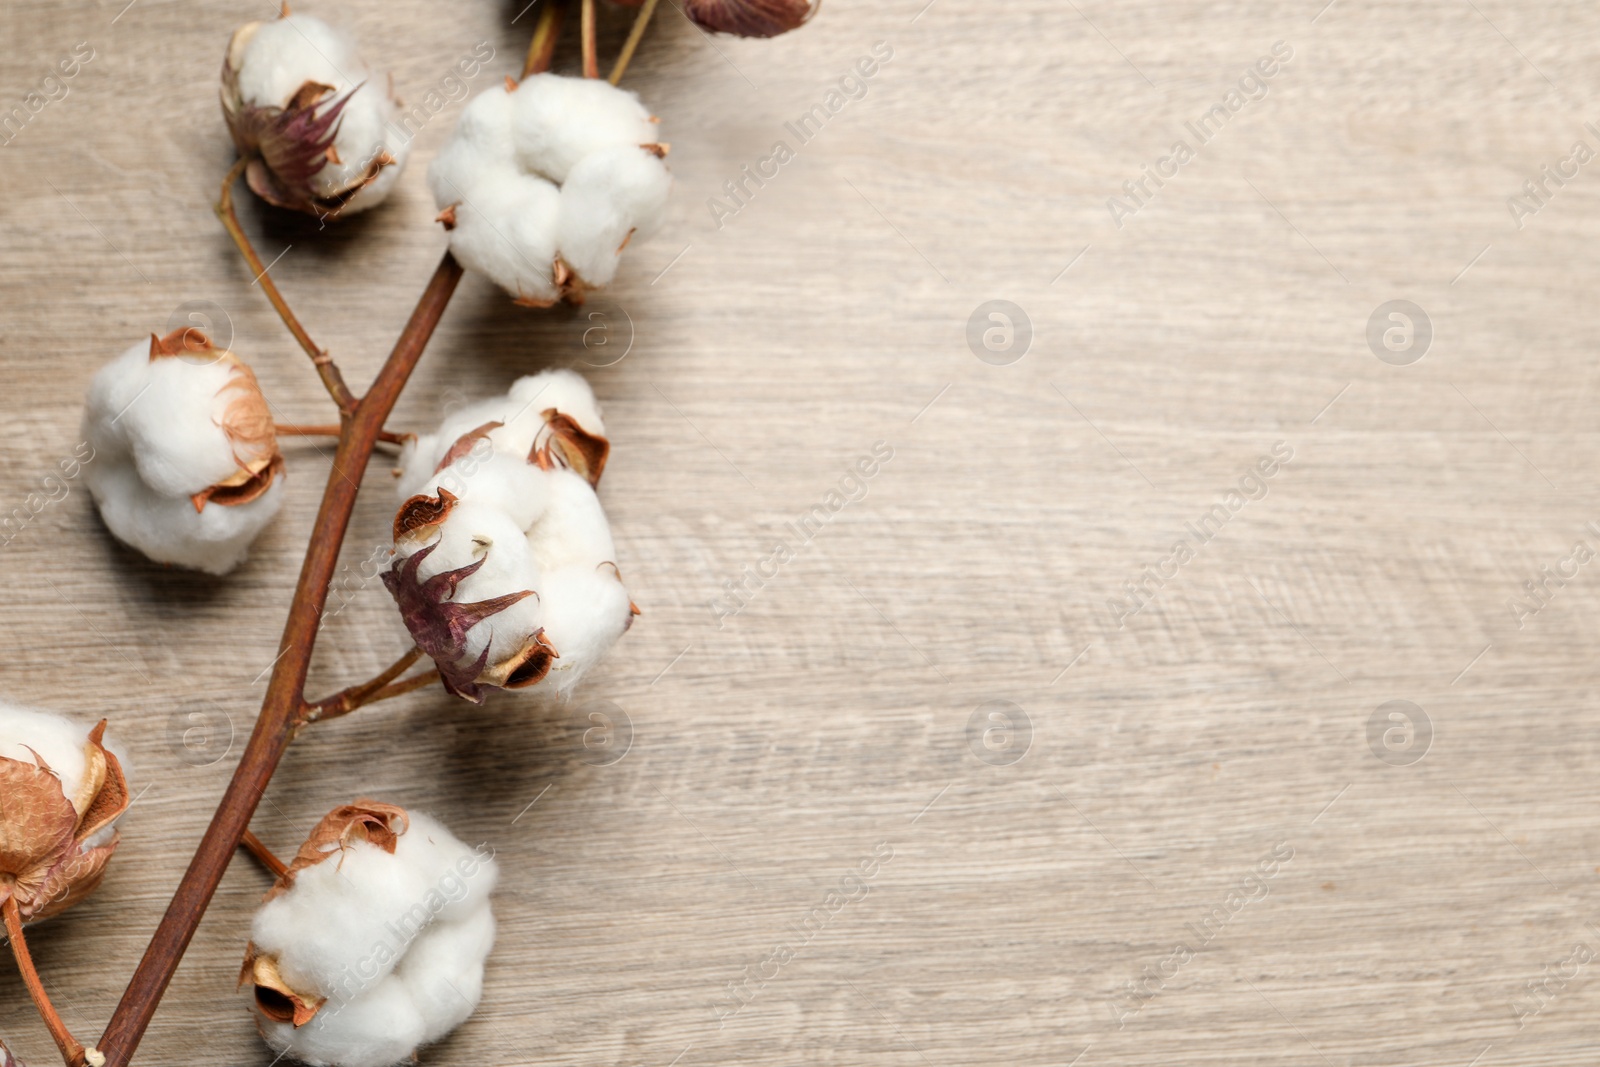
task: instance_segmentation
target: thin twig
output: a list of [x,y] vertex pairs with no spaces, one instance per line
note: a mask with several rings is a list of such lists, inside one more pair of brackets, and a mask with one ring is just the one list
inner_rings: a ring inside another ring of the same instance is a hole
[[595,14],[595,0],[581,0],[581,34],[583,65],[583,77],[588,78],[599,78],[597,52]]
[[611,85],[618,85],[626,70],[642,38],[659,0],[645,0],[636,16],[629,34],[616,60],[608,79]]
[[382,690],[407,670],[422,654],[420,649],[414,646],[394,663],[370,680],[344,689],[322,700],[307,703],[298,721],[301,725],[342,716],[372,701],[375,694]]
[[330,395],[345,416],[355,408],[356,399],[344,381],[341,373],[329,354],[317,346],[288,306],[239,222],[233,205],[232,190],[249,161],[241,158],[229,171],[223,182],[220,199],[214,210],[252,269],[260,286],[293,336],[310,357]]
[[532,37],[521,76],[523,80],[532,74],[546,72],[551,64],[569,0],[545,0],[545,5],[541,12]]
[[383,426],[421,355],[462,276],[462,268],[449,253],[445,253],[393,349],[366,395],[358,402],[341,435],[280,642],[281,653],[270,678],[257,721],[229,785],[99,1044],[109,1067],[127,1067],[293,735],[295,721],[304,708],[304,685],[331,583],[362,479]]
[[3,913],[5,930],[25,985],[40,1015],[59,1048],[68,1067],[81,1067],[87,1062],[84,1046],[74,1038],[54,1008],[36,970],[26,942],[19,908],[14,894],[8,894],[0,909]]
[[[323,436],[336,438],[340,436],[342,427],[336,424],[324,424],[308,425],[275,423],[275,433],[279,436]],[[384,443],[403,445],[414,435],[402,434],[384,430],[379,433],[378,440]]]
[[276,878],[281,879],[287,874],[288,868],[276,854],[250,830],[246,830],[241,837],[240,845]]

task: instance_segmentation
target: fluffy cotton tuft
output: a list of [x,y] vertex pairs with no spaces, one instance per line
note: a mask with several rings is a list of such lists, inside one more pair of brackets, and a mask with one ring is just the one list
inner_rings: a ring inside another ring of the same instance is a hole
[[434,818],[369,801],[359,801],[325,818],[255,916],[243,979],[251,984],[259,1028],[272,1049],[318,1067],[387,1067],[410,1058],[418,1046],[440,1040],[470,1016],[480,998],[485,961],[493,944],[495,929],[489,898],[498,874],[490,850],[469,848]]
[[88,392],[82,432],[93,449],[94,461],[85,466],[86,482],[108,528],[118,538],[154,560],[224,575],[244,558],[249,546],[282,505],[283,460],[277,448],[271,413],[250,369],[230,352],[214,348],[204,336],[191,329],[133,345],[97,373]]
[[566,695],[628,628],[636,611],[620,578],[613,539],[595,489],[609,452],[599,407],[586,380],[562,369],[519,379],[506,395],[471,404],[448,417],[438,432],[409,440],[400,457],[400,508],[395,525],[397,559],[385,579],[415,640],[439,665],[447,689],[481,702],[481,687],[542,688]]
[[359,56],[353,37],[310,15],[292,14],[274,20],[247,24],[233,34],[223,71],[223,111],[242,157],[252,160],[246,174],[253,190],[273,205],[325,216],[360,212],[384,201],[398,179],[409,152],[410,138],[401,134],[390,77],[369,68]]
[[671,184],[657,125],[635,95],[597,79],[573,78],[541,73],[514,84],[487,89],[467,105],[452,136],[429,168],[429,183],[450,235],[450,248],[462,265],[485,274],[524,304],[546,307],[560,299],[581,303],[584,290],[609,284],[615,274],[623,248],[633,236],[646,237],[659,224]]

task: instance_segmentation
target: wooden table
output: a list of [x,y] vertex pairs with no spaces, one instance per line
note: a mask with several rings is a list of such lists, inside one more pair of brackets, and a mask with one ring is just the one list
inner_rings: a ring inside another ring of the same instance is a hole
[[[1599,152],[1600,22],[1591,4],[1461,0],[1304,4],[898,1],[826,7],[808,28],[772,42],[706,39],[667,4],[627,79],[661,117],[678,185],[664,230],[630,249],[617,284],[586,309],[530,312],[468,277],[394,419],[396,429],[430,428],[447,409],[548,365],[589,369],[615,442],[603,492],[642,618],[570,705],[497,698],[480,709],[429,691],[316,728],[285,759],[254,828],[288,851],[320,813],[360,793],[427,810],[499,854],[498,939],[480,1011],[424,1064],[1052,1064],[1594,1064],[1600,917],[1595,644],[1600,552],[1595,273],[1600,163],[1572,162],[1574,142]],[[94,56],[0,151],[6,511],[25,504],[77,442],[82,391],[100,363],[186,308],[213,306],[284,420],[326,421],[321,388],[208,210],[232,156],[215,98],[227,34],[267,4],[17,0],[0,12],[0,103],[9,110],[82,41]],[[77,480],[15,532],[0,554],[7,698],[111,719],[139,791],[108,879],[93,900],[38,930],[33,947],[71,1026],[98,1035],[173,890],[253,722],[326,469],[327,448],[292,441],[289,501],[244,568],[222,582],[148,564],[110,541]],[[362,383],[380,363],[443,246],[423,173],[462,105],[453,100],[422,129],[397,195],[380,211],[326,229],[246,204],[245,221],[310,332]],[[271,1062],[233,985],[251,912],[268,880],[243,859],[232,867],[140,1051],[142,1064]],[[473,91],[517,67],[534,18],[521,3],[305,3],[353,28],[405,97],[422,100],[479,41],[497,50]],[[379,461],[347,542],[342,611],[326,625],[312,692],[365,678],[406,645],[390,598],[358,568],[384,537],[392,491]],[[54,1053],[11,966],[0,967],[0,1032],[38,1067]],[[794,156],[735,204],[722,191],[780,140]],[[828,95],[880,41],[893,55],[830,110]],[[628,16],[607,10],[601,54],[614,54]],[[787,128],[817,104],[805,141]]]

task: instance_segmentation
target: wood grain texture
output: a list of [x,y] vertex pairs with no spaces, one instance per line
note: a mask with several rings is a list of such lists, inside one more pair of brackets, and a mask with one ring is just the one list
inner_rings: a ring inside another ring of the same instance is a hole
[[[586,310],[520,310],[479,278],[466,278],[396,414],[404,430],[545,365],[588,369],[605,406],[614,446],[602,493],[642,618],[570,705],[466,704],[429,692],[319,726],[293,747],[266,796],[254,830],[287,852],[323,811],[360,793],[427,810],[500,856],[499,934],[480,1011],[424,1064],[1175,1064],[1593,1064],[1600,982],[1573,949],[1600,952],[1594,658],[1600,563],[1588,563],[1520,621],[1507,602],[1600,526],[1593,259],[1600,209],[1592,163],[1517,226],[1506,200],[1585,141],[1600,83],[1600,18],[1589,4],[1471,0],[1308,3],[898,0],[826,6],[812,26],[769,43],[705,39],[667,4],[627,76],[662,120],[678,185],[664,230],[630,249],[617,283]],[[24,505],[76,443],[83,390],[98,365],[194,300],[217,304],[284,421],[328,422],[326,395],[209,211],[231,154],[214,95],[225,38],[263,4],[21,0],[0,10],[0,115],[84,40],[96,57],[0,151],[0,293],[6,434],[0,511]],[[289,502],[243,569],[222,582],[149,565],[109,540],[77,481],[0,548],[7,697],[111,718],[139,797],[99,894],[32,938],[40,969],[80,1038],[103,1027],[219,797],[259,705],[331,449],[293,440]],[[244,219],[297,313],[359,388],[383,360],[443,247],[422,173],[462,105],[453,101],[422,129],[397,194],[383,209],[328,229],[243,204]],[[139,1063],[271,1063],[232,984],[264,875],[246,858],[234,863],[141,1048]],[[350,26],[416,101],[482,40],[497,52],[474,89],[519,66],[535,14],[514,3],[309,2],[305,9]],[[384,538],[392,494],[380,462],[369,474],[310,688],[316,696],[374,673],[405,646],[393,605],[359,565]],[[1119,229],[1106,207],[1281,40],[1294,57]],[[1365,340],[1373,309],[1400,298],[1426,309],[1434,339],[1418,362],[1382,363]],[[992,298],[1019,304],[1034,330],[1026,356],[997,367],[968,349],[968,316]],[[1171,547],[1281,441],[1294,455],[1169,579]],[[1402,767],[1377,758],[1368,723],[1392,699],[1419,705],[1433,727],[1426,757]],[[881,40],[895,56],[805,144],[785,131]],[[38,1067],[54,1055],[13,968],[0,966],[0,1033]],[[894,456],[803,544],[789,531],[881,440]],[[719,227],[706,202],[782,139],[795,157]],[[1029,745],[986,751],[973,712],[996,700],[1024,709]],[[792,555],[735,616],[720,620],[711,603],[785,541]],[[1121,620],[1106,602],[1143,580],[1150,604]],[[619,46],[627,18],[602,8],[601,55]],[[885,847],[893,853],[864,884],[846,878]],[[1250,879],[1274,847],[1293,857]],[[556,68],[576,69],[570,34]]]

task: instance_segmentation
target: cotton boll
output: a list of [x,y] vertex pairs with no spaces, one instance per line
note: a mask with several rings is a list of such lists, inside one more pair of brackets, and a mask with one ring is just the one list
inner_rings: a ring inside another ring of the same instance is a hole
[[87,896],[98,885],[117,844],[116,823],[131,802],[119,755],[104,745],[105,719],[90,730],[64,717],[0,702],[0,883],[8,900],[14,900],[24,924],[50,917]]
[[97,372],[87,395],[82,431],[95,450],[96,462],[85,466],[85,481],[111,533],[152,559],[222,575],[240,563],[250,544],[281,506],[283,461],[277,447],[272,414],[252,372],[232,352],[214,347],[200,331],[180,329],[132,346]]
[[513,95],[512,129],[520,166],[565,185],[573,168],[589,154],[617,145],[637,145],[658,140],[650,115],[634,93],[614,87],[604,80],[566,77],[543,72],[525,79]]
[[[244,969],[263,1036],[274,1050],[323,1067],[387,1067],[412,1056],[418,1045],[440,1039],[471,1015],[480,997],[484,963],[494,941],[494,923],[489,900],[498,872],[491,856],[468,847],[434,818],[368,800],[335,810],[320,823],[257,913]],[[388,827],[368,839],[370,826]]]
[[[437,433],[420,436],[402,449],[400,486],[404,500],[394,522],[398,562],[383,577],[415,642],[438,664],[447,690],[481,702],[484,687],[519,688],[541,685],[565,694],[625,631],[636,611],[620,581],[610,529],[595,491],[609,453],[600,407],[587,381],[571,371],[555,370],[520,378],[505,395],[472,404],[450,415]],[[476,565],[448,599],[427,584]],[[522,551],[511,545],[514,530]]]
[[576,163],[562,192],[559,244],[563,258],[589,285],[607,285],[614,277],[623,247],[636,232],[646,238],[659,223],[671,185],[671,177],[658,156],[642,148],[621,145],[594,153]]
[[222,95],[224,113],[241,156],[251,161],[246,173],[252,190],[272,204],[325,217],[358,212],[381,203],[395,183],[409,151],[410,138],[396,135],[398,111],[387,75],[372,70],[361,60],[352,37],[310,15],[287,15],[276,20],[247,24],[233,35],[224,65]]
[[429,168],[429,183],[456,258],[469,269],[485,274],[525,305],[546,306],[561,298],[580,304],[584,290],[612,280],[621,247],[635,231],[647,231],[658,222],[670,183],[656,125],[635,96],[600,80],[537,74],[510,88],[497,86],[480,94],[468,105],[454,133]]
[[461,922],[487,909],[490,896],[498,881],[498,868],[491,854],[468,846],[436,819],[424,813],[409,813],[410,827],[396,843],[395,857],[401,862],[425,874],[430,887],[425,903],[432,917],[442,922]]

